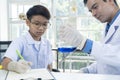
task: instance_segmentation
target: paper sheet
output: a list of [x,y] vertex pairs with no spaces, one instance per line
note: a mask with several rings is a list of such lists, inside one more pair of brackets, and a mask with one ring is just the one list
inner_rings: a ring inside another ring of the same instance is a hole
[[21,74],[14,72],[12,72],[10,71],[7,77],[7,80],[17,80],[31,78],[36,78],[49,79],[47,80],[52,79],[54,80],[54,78],[51,74],[47,69],[33,69],[25,73]]
[[6,76],[8,71],[4,70],[0,70],[0,80],[5,80]]

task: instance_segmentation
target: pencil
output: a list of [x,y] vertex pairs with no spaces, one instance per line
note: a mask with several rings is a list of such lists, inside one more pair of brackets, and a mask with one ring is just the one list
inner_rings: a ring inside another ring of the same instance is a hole
[[22,56],[18,50],[16,50],[17,55],[21,58],[20,59],[24,60],[23,56]]

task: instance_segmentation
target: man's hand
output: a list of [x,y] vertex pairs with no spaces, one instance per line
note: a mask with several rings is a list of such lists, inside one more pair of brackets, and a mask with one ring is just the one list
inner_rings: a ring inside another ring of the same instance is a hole
[[13,71],[19,73],[24,73],[28,70],[29,70],[31,65],[33,65],[31,63],[24,60],[20,60],[17,62],[11,61],[8,65],[8,70]]
[[64,41],[72,46],[78,47],[81,51],[82,49],[83,48],[86,41],[86,38],[81,35],[75,28],[76,27],[73,27],[69,25],[64,25],[66,26],[61,26],[59,32],[59,34],[60,40]]
[[88,69],[85,67],[83,68],[81,68],[79,72],[80,73],[89,73]]

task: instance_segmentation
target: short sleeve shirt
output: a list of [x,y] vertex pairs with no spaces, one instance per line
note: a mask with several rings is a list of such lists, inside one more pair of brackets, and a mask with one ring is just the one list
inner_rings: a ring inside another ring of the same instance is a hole
[[12,42],[6,52],[4,56],[5,57],[7,57],[14,61],[18,61],[20,59],[18,55],[16,54],[16,50],[18,50],[26,61],[28,61],[32,62],[32,66],[33,70],[35,67],[35,69],[40,68],[47,68],[48,64],[51,64],[53,60],[53,56],[52,52],[51,45],[47,39],[41,38],[40,44],[39,45],[39,49],[36,49],[35,45],[35,41],[34,40],[30,34],[29,32],[25,35],[20,37],[13,41]]

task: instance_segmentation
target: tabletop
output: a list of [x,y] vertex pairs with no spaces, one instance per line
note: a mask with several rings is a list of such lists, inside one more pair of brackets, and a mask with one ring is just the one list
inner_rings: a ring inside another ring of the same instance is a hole
[[75,73],[52,73],[56,79],[57,80],[120,80],[120,75],[109,75],[95,74],[89,74]]
[[[55,72],[50,73],[55,77],[56,80],[75,80],[73,79],[78,80],[120,80],[120,75],[109,75],[95,74],[89,74],[75,73],[69,73]],[[9,75],[8,72],[9,71],[1,70],[0,71],[0,80],[6,80],[7,74]],[[45,77],[49,77],[45,74],[42,74],[47,76]],[[43,73],[42,71],[41,73]],[[39,73],[40,73],[40,72],[39,71]],[[35,74],[36,74],[36,73],[35,72]],[[11,75],[11,74],[10,73],[10,75]],[[14,75],[15,75],[15,74],[14,73]],[[27,73],[27,75],[28,75],[28,74]],[[32,73],[32,75],[33,75],[33,74]],[[12,75],[12,77],[13,77],[13,76]],[[15,79],[14,78],[14,80],[15,80]]]

